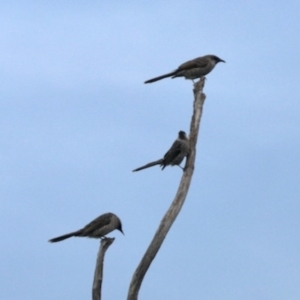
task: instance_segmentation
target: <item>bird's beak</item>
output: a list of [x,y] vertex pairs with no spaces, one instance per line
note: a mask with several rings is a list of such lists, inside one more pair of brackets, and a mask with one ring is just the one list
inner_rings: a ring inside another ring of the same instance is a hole
[[226,63],[224,60],[220,59],[220,62],[222,62]]
[[124,235],[125,235],[123,231],[121,230],[123,229],[119,229],[120,232]]

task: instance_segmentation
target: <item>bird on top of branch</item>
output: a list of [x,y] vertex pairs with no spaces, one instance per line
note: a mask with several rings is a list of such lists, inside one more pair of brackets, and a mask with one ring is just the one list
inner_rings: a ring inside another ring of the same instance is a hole
[[121,221],[118,216],[112,213],[106,213],[98,217],[81,229],[78,230],[55,238],[50,239],[49,242],[58,242],[74,236],[77,237],[102,238],[105,238],[105,234],[106,235],[114,230],[118,230],[124,234],[122,230],[122,225]]
[[181,77],[185,77],[185,79],[188,79],[193,80],[201,77],[206,75],[212,71],[216,65],[216,64],[220,62],[224,62],[225,64],[225,61],[214,55],[204,55],[206,56],[199,57],[181,64],[177,69],[171,72],[145,81],[145,83],[150,83],[169,77],[174,78]]

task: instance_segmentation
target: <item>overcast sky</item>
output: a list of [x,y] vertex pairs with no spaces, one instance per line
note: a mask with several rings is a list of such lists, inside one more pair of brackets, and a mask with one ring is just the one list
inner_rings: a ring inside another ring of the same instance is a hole
[[173,199],[182,174],[178,167],[168,167],[162,172],[158,166],[134,174],[130,170],[163,156],[177,136],[179,130],[188,131],[192,112],[192,82],[184,79],[165,79],[149,85],[142,84],[145,80],[172,71],[185,61],[207,54],[214,54],[225,60],[225,64],[220,63],[207,77],[205,92],[207,96],[201,123],[194,176],[185,204],[145,277],[139,295],[141,300],[181,300],[186,299],[225,300],[300,300],[300,217],[299,135],[300,121],[300,33],[300,1],[295,1],[146,1],[52,1],[2,1],[0,8],[0,57],[1,91],[0,102],[1,268],[0,299],[17,300],[90,299],[93,276],[99,241],[85,238],[73,238],[54,245],[46,242],[51,238],[80,228],[103,213],[113,212],[121,218],[125,235],[115,231],[108,236],[117,238],[106,254],[102,292],[103,299],[116,300],[126,299],[130,281],[163,216]]

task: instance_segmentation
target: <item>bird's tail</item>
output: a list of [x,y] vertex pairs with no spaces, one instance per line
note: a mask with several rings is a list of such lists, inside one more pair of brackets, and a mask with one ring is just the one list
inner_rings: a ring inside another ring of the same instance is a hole
[[178,72],[180,73],[175,73],[174,76],[173,74],[171,78],[174,79],[174,78],[183,77],[185,76],[183,72]]
[[79,232],[71,232],[73,233],[69,233],[55,238],[49,240],[49,242],[58,242],[74,236],[77,236],[75,235]]
[[153,166],[162,164],[163,160],[164,159],[159,159],[159,160],[152,162],[149,163],[143,166],[133,170],[133,172],[139,171]]
[[176,74],[176,71],[173,71],[173,72],[163,75],[150,79],[144,82],[145,84],[150,83],[152,83],[165,78],[170,77]]

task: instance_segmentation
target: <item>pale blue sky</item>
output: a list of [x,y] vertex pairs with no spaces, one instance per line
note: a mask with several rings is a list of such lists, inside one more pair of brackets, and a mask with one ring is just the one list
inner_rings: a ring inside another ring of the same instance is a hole
[[186,203],[144,279],[140,293],[140,300],[166,299],[245,300],[298,300],[300,296],[299,278],[300,274],[300,202],[299,150],[300,104],[300,34],[300,1],[294,1],[159,1],[2,1],[0,12],[0,70],[1,77],[0,120],[1,237],[0,299],[18,300],[89,299],[99,241],[76,237],[57,244],[48,244],[48,239],[80,228],[100,214],[111,211],[122,219],[125,236],[116,231],[109,235],[117,238],[106,254],[103,289],[103,299],[115,300],[126,299],[131,277],[154,234],[162,217],[173,199],[182,173],[179,168],[167,168],[162,172],[158,167],[132,174],[132,169],[163,156],[181,129],[188,132],[192,108],[192,82],[182,79],[167,79],[148,85],[143,84],[144,80],[169,72],[185,61],[207,54],[214,54],[225,60],[227,64],[219,64],[207,78],[205,89],[207,95],[198,142],[195,172]]

